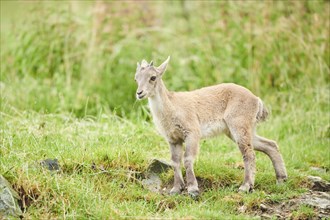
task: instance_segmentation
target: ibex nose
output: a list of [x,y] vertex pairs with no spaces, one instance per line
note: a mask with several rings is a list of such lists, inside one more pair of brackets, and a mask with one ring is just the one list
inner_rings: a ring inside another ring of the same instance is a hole
[[141,92],[137,92],[137,95],[141,95],[143,92],[143,90],[139,91]]

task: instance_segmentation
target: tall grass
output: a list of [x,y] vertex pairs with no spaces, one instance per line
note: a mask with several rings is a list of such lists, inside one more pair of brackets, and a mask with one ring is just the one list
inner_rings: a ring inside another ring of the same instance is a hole
[[[59,7],[53,5],[42,4],[31,11],[32,17],[26,17],[6,34],[2,34],[1,69],[2,82],[4,88],[2,102],[20,109],[31,109],[47,113],[70,112],[79,117],[87,115],[96,115],[101,111],[111,111],[121,116],[129,117],[137,112],[143,113],[140,103],[134,103],[135,84],[133,78],[136,62],[144,58],[149,60],[154,59],[158,64],[170,54],[172,58],[165,80],[169,88],[175,90],[190,90],[209,85],[224,82],[234,82],[247,87],[257,94],[270,100],[274,111],[282,111],[281,107],[275,104],[290,102],[303,95],[310,99],[316,96],[324,96],[324,90],[329,78],[329,20],[325,18],[329,12],[329,3],[320,1],[290,2],[264,2],[256,4],[255,2],[183,2],[99,2],[85,6],[88,10],[84,14],[78,3],[64,4]],[[323,107],[327,108],[325,104],[320,100]]]

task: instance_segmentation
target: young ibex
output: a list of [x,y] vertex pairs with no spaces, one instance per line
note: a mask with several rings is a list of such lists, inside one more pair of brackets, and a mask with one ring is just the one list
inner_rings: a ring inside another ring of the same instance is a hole
[[[188,92],[171,92],[167,90],[162,80],[162,76],[166,70],[170,57],[166,61],[158,67],[153,66],[153,62],[149,63],[143,60],[141,64],[137,63],[137,68],[135,77],[138,87],[136,95],[137,99],[141,99],[148,98],[149,104],[155,125],[162,136],[164,136],[170,146],[171,151],[171,155],[174,171],[174,185],[171,190],[171,194],[180,193],[184,188],[184,182],[181,171],[181,163],[183,155],[184,157],[184,165],[186,169],[186,177],[188,194],[194,197],[199,195],[199,190],[193,167],[194,160],[199,150],[199,143],[200,139],[217,135],[223,133],[233,140],[238,146],[243,156],[245,173],[243,184],[239,187],[239,191],[247,192],[253,190],[255,173],[255,155],[254,150],[260,151],[268,155],[272,162],[275,170],[277,181],[280,183],[286,180],[287,174],[284,163],[276,142],[257,135],[255,131],[257,123],[264,120],[267,117],[268,113],[262,101],[247,89],[238,85],[230,83],[225,83]],[[184,155],[183,142],[186,145]]]

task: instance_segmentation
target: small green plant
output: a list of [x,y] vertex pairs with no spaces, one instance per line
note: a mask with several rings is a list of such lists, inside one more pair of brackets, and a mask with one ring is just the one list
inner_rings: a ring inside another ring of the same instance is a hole
[[292,219],[296,220],[307,219],[312,219],[316,217],[315,210],[311,207],[304,205],[300,205],[302,206],[299,206],[297,210],[292,212]]

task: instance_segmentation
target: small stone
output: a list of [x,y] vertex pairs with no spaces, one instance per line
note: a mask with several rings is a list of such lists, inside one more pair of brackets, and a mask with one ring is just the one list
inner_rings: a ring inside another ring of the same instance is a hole
[[245,213],[245,212],[247,208],[244,204],[243,206],[239,207],[238,210],[240,213]]
[[264,212],[268,210],[268,207],[266,205],[262,204],[260,204],[260,208],[262,212]]
[[106,170],[103,165],[100,165],[99,169],[103,172],[106,172]]
[[262,219],[271,219],[272,217],[272,216],[265,213],[261,215]]
[[96,170],[97,168],[95,162],[92,162],[91,168],[92,170]]
[[47,159],[40,162],[40,164],[44,167],[51,171],[58,171],[60,170],[60,166],[57,159]]
[[284,216],[281,215],[277,213],[274,215],[277,219],[284,219]]

